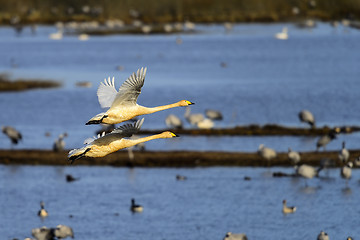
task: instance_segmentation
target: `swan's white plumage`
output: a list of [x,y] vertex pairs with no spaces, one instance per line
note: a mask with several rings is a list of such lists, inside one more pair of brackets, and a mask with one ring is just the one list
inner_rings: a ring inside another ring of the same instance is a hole
[[119,105],[136,105],[137,99],[140,93],[141,93],[141,89],[144,84],[145,77],[147,68],[138,69],[137,74],[133,73],[120,87],[118,92],[115,87],[114,78],[110,79],[110,77],[102,82],[97,90],[97,94],[99,102],[102,108],[115,107]]
[[110,76],[108,79],[104,79],[104,82],[101,82],[101,83],[97,91],[97,94],[99,102],[102,108],[106,108],[110,107],[116,97],[117,91],[115,88],[114,80],[114,76],[111,81]]

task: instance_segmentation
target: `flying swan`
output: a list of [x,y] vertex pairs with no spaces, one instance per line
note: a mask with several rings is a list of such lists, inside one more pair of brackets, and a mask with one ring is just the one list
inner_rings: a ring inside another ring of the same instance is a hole
[[125,148],[133,146],[137,144],[149,141],[154,139],[178,137],[179,136],[169,131],[162,132],[162,133],[146,137],[135,139],[127,139],[139,131],[145,119],[143,118],[132,124],[127,124],[119,127],[114,130],[110,133],[105,135],[104,132],[101,136],[99,133],[98,137],[89,138],[84,141],[85,146],[78,149],[74,149],[69,152],[68,159],[72,164],[75,160],[84,157],[102,157],[119,150]]
[[176,103],[155,107],[145,107],[137,104],[137,100],[144,82],[147,68],[142,68],[137,71],[136,75],[134,72],[120,87],[118,92],[116,90],[114,82],[114,78],[105,80],[100,85],[97,91],[98,100],[102,108],[109,108],[107,111],[99,114],[89,120],[85,125],[94,124],[106,123],[109,124],[117,124],[131,119],[137,116],[142,115],[149,114],[160,111],[176,107],[191,105],[195,103],[186,100],[182,100]]

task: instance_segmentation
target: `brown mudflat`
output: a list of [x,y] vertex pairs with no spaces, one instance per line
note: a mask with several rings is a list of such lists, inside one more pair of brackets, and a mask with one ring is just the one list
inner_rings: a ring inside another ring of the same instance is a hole
[[27,80],[21,79],[14,80],[14,81],[10,80],[6,74],[0,74],[0,92],[3,91],[21,91],[30,89],[47,88],[51,88],[60,87],[61,83],[55,81],[49,80],[28,79]]
[[[48,150],[0,150],[0,164],[14,164],[37,165],[66,165],[71,166],[80,165],[127,166],[156,167],[184,167],[217,166],[249,166],[254,167],[277,166],[291,166],[286,153],[279,153],[277,158],[270,161],[269,162],[263,159],[256,153],[229,152],[173,151],[154,151],[134,152],[135,159],[130,162],[127,151],[119,151],[102,158],[83,158],[76,161],[71,165],[67,162],[67,151],[55,152]],[[321,159],[328,159],[332,162],[334,167],[341,166],[338,156],[338,151],[321,151],[319,152],[309,152],[301,153],[302,162],[310,165],[319,166]],[[360,150],[354,150],[349,153],[355,157],[360,156]]]

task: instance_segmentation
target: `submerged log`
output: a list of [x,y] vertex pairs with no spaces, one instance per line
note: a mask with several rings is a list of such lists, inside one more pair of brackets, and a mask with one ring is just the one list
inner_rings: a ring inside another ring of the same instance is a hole
[[[134,159],[130,161],[127,151],[119,151],[102,158],[85,158],[75,161],[73,165],[99,165],[122,166],[161,167],[177,167],[220,166],[245,166],[260,167],[283,166],[291,166],[286,153],[279,153],[277,157],[271,161],[267,161],[263,159],[256,153],[229,152],[197,151],[134,151]],[[0,150],[0,164],[14,164],[37,165],[64,165],[71,166],[67,160],[67,151],[55,152],[48,150]],[[338,151],[331,151],[327,152],[305,152],[301,153],[303,163],[315,166],[319,166],[321,161],[326,158],[334,163],[331,167],[338,167],[342,165],[338,158]],[[351,156],[356,157],[360,155],[360,150],[350,150]]]

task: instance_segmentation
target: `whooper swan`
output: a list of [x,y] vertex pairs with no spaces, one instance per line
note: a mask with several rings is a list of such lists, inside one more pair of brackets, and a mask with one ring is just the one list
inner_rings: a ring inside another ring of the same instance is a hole
[[120,123],[131,119],[137,116],[142,115],[149,114],[160,111],[176,107],[192,105],[193,103],[186,100],[182,100],[176,103],[151,108],[138,105],[137,100],[144,82],[147,68],[140,68],[135,75],[134,73],[120,86],[119,91],[116,91],[114,82],[114,78],[105,80],[100,85],[97,91],[98,100],[102,108],[110,108],[105,113],[101,113],[90,119],[85,125],[102,123],[113,124]]
[[133,146],[137,144],[149,141],[154,139],[165,138],[170,138],[177,137],[177,135],[173,133],[168,131],[158,134],[142,138],[134,139],[128,139],[134,134],[139,131],[144,121],[144,118],[132,124],[127,124],[119,127],[112,131],[111,133],[107,134],[98,135],[98,138],[92,138],[86,139],[84,143],[87,145],[79,149],[74,149],[69,152],[68,159],[72,163],[76,160],[83,157],[102,157],[119,150],[125,148]]

